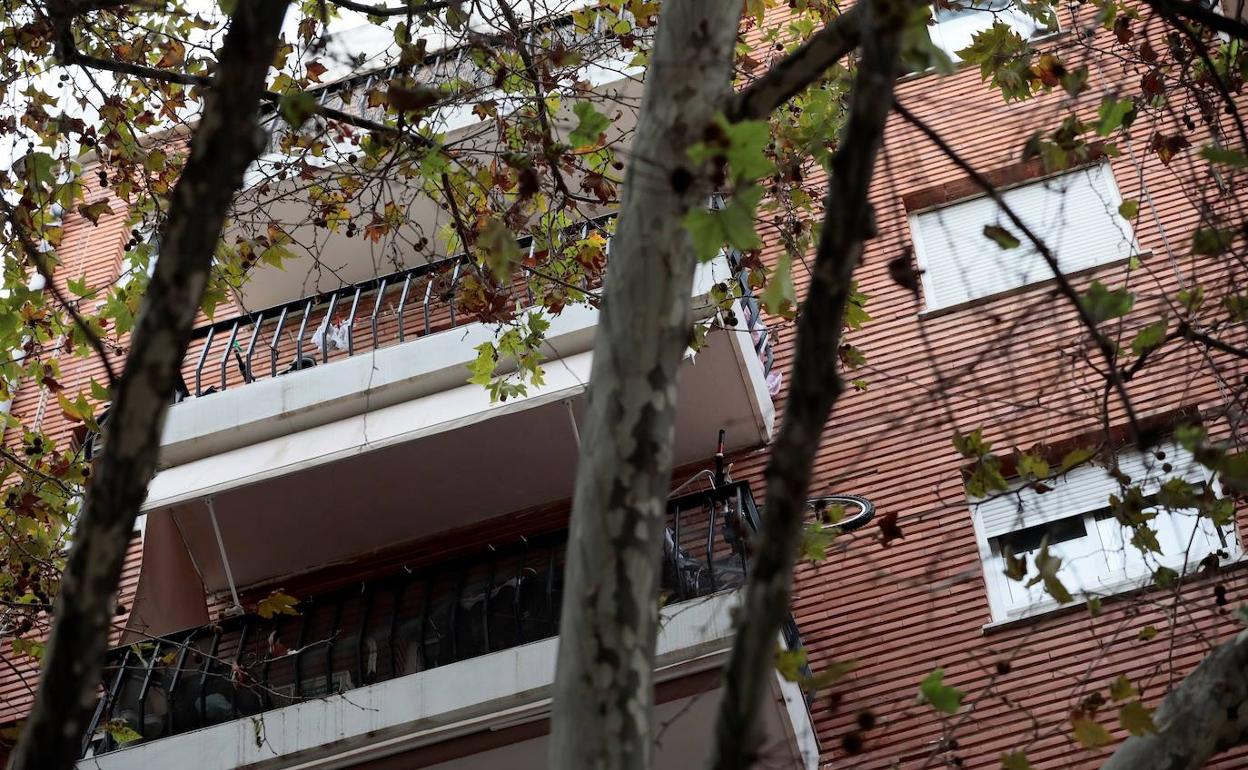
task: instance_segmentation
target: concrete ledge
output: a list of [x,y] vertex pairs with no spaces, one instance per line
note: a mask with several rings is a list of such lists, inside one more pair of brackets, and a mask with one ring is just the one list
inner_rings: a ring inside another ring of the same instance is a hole
[[[548,705],[560,640],[552,638],[421,672],[332,696],[133,746],[78,762],[82,770],[163,770],[193,765],[199,770],[270,770],[281,767],[336,767],[410,749],[543,712]],[[732,591],[664,607],[656,652],[658,680],[674,678],[730,648],[732,633],[731,611],[740,598]]]

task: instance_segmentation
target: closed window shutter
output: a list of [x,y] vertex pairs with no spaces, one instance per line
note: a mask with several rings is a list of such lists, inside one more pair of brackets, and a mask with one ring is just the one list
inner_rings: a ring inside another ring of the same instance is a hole
[[[1052,278],[1053,272],[1035,248],[988,197],[981,197],[910,216],[912,232],[923,279],[927,310],[943,308]],[[1003,199],[1054,254],[1063,273],[1072,273],[1094,266],[1129,258],[1136,250],[1132,229],[1117,211],[1121,202],[1108,164],[1099,164],[1004,191]],[[988,224],[1009,229],[1022,245],[1005,251],[982,233]]]
[[[1001,494],[973,505],[979,518],[984,537],[991,538],[1036,525],[1107,507],[1109,495],[1121,495],[1121,485],[1104,467],[1084,466],[1072,471],[1064,477],[1046,483],[1052,490],[1041,494],[1016,482],[1010,494]],[[1191,454],[1174,444],[1168,444],[1157,448],[1165,454],[1166,460],[1157,460],[1153,453],[1125,452],[1118,456],[1118,466],[1147,496],[1155,493],[1166,480],[1177,477],[1194,484],[1208,479],[1209,473],[1192,458]],[[1173,467],[1168,473],[1163,470],[1164,463],[1170,463]]]

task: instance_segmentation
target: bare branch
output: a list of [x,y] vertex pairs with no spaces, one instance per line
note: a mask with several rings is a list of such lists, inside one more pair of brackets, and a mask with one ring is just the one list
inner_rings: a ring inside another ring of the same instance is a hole
[[1174,14],[1203,25],[1218,32],[1242,39],[1248,40],[1248,25],[1237,19],[1231,18],[1213,10],[1207,5],[1189,0],[1145,0],[1146,4],[1166,16]]
[[1058,292],[1072,304],[1080,321],[1092,338],[1107,367],[1105,375],[1109,379],[1125,410],[1134,441],[1142,440],[1143,434],[1116,360],[1116,346],[1102,333],[1082,302],[1077,291],[1061,270],[1057,259],[1044,241],[1037,236],[1005,201],[992,183],[963,158],[938,134],[898,102],[895,108],[901,117],[916,128],[972,180],[975,185],[997,204],[1006,217],[1033,246],[1053,273]]
[[454,4],[449,0],[441,0],[437,2],[419,3],[396,6],[375,6],[350,0],[329,0],[332,4],[342,8],[373,16],[385,17],[426,13],[447,8]]

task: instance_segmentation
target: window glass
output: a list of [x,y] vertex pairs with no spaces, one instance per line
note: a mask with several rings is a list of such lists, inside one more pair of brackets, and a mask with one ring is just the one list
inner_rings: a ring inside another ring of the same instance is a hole
[[[989,197],[981,196],[910,215],[911,232],[922,279],[927,310],[949,307],[1053,278],[1053,273],[1044,257]],[[1117,211],[1122,201],[1108,164],[1098,164],[1005,190],[1001,198],[1048,248],[1065,274],[1124,259],[1138,252],[1130,225]],[[987,226],[1005,228],[1019,240],[1020,246],[1006,250],[984,234]]]
[[[1117,521],[1106,506],[1110,495],[1121,493],[1121,487],[1105,467],[1085,466],[1045,482],[1047,491],[1040,495],[1018,481],[1014,492],[975,504],[976,527],[980,537],[990,604],[995,621],[1018,617],[1057,606],[1042,584],[1026,585],[1037,573],[1035,561],[1043,543],[1047,542],[1050,556],[1062,559],[1057,577],[1074,597],[1112,594],[1152,583],[1154,572],[1161,566],[1183,573],[1193,572],[1207,555],[1218,552],[1222,558],[1238,558],[1240,553],[1233,526],[1220,529],[1207,518],[1199,516],[1195,509],[1170,510],[1156,504],[1156,493],[1170,478],[1181,478],[1200,495],[1209,485],[1208,473],[1183,449],[1168,444],[1163,451],[1121,453],[1116,460],[1120,471],[1140,485],[1160,553],[1142,551],[1132,540],[1135,532]],[[1026,560],[1027,574],[1023,581],[1013,580],[1005,575],[1007,552]]]

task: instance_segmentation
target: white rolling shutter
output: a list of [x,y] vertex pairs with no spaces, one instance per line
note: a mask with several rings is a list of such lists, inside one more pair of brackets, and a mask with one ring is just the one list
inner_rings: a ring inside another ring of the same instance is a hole
[[[1052,278],[1053,273],[1033,245],[1009,221],[990,198],[980,197],[911,215],[910,223],[928,311],[948,307]],[[1004,191],[1003,199],[1055,255],[1064,274],[1127,258],[1138,251],[1131,227],[1117,212],[1121,201],[1108,164],[1101,163]],[[982,233],[986,225],[1003,226],[1022,242],[1018,248],[1004,250]]]
[[[1047,483],[1053,490],[1042,494],[1015,486],[1013,494],[1004,494],[987,499],[974,505],[975,514],[979,519],[983,537],[991,538],[1036,525],[1106,507],[1110,495],[1121,495],[1121,484],[1102,467],[1084,466],[1072,471],[1064,477]],[[1169,478],[1180,477],[1192,484],[1206,481],[1211,474],[1192,458],[1191,454],[1174,444],[1167,444],[1157,448],[1166,454],[1164,460],[1157,460],[1153,453],[1123,452],[1118,457],[1118,468],[1131,478],[1131,484],[1139,484],[1145,495],[1154,494]],[[1172,466],[1168,473],[1162,468],[1167,462]]]

